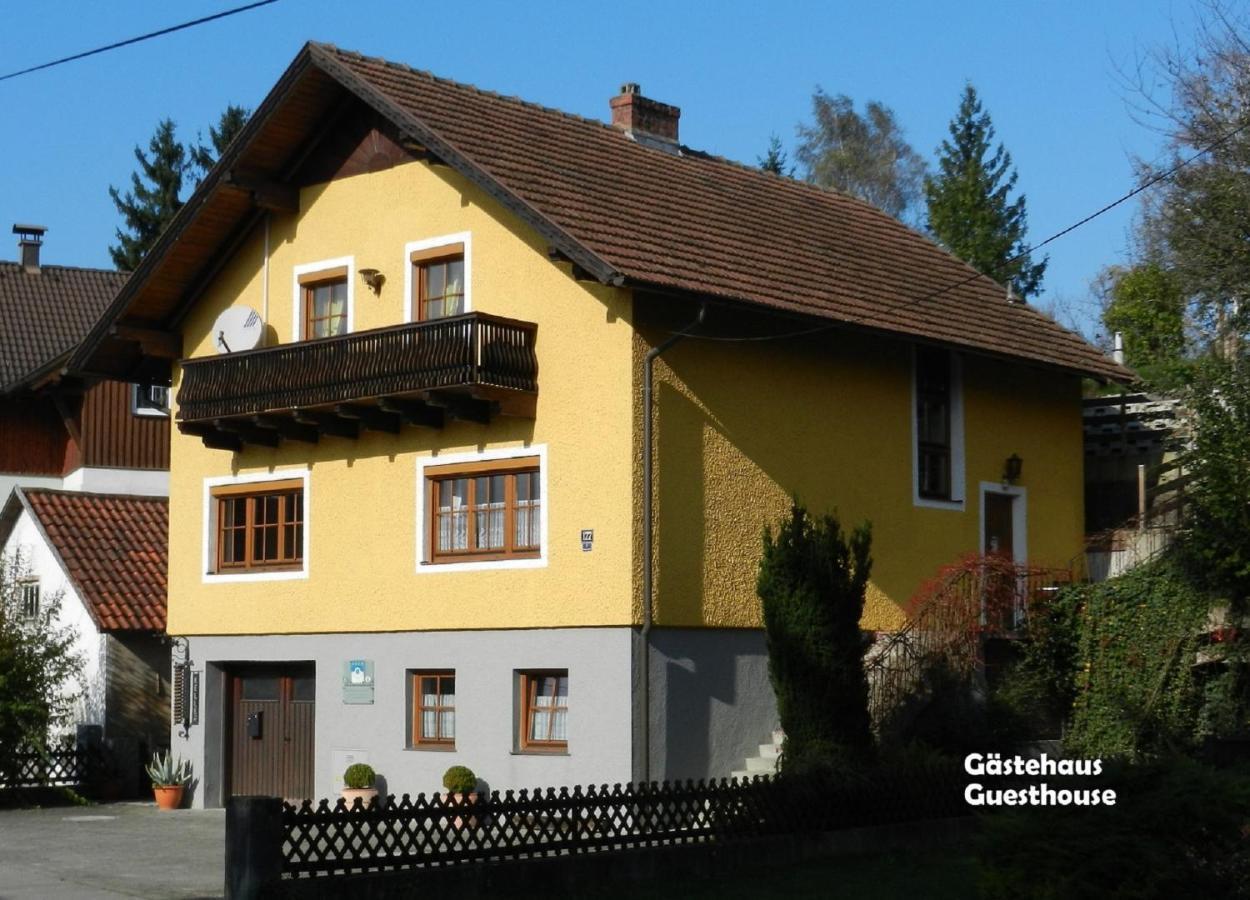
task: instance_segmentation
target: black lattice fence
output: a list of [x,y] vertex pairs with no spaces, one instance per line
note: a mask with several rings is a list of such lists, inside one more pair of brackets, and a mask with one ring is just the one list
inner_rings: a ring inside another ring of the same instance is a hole
[[32,748],[0,754],[0,794],[27,794],[47,789],[64,788],[81,788],[91,783],[99,767],[100,760],[97,752],[89,748],[68,746],[44,749]]
[[748,839],[761,836],[820,832],[966,814],[961,794],[964,784],[957,765],[939,764],[898,774],[883,768],[869,774],[822,783],[811,779],[692,782],[497,792],[472,802],[445,795],[392,798],[384,805],[348,809],[343,802],[282,806],[282,874],[286,879],[453,866],[473,862],[529,859]]

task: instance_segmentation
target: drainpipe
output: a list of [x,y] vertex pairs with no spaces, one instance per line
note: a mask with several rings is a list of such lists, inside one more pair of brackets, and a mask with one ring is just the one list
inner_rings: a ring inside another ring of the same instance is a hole
[[651,781],[650,752],[650,635],[653,617],[653,411],[653,364],[662,354],[701,326],[705,319],[707,305],[703,302],[694,321],[647,352],[644,365],[643,403],[644,409],[643,432],[643,593],[642,604],[643,622],[641,630],[641,736],[643,781]]

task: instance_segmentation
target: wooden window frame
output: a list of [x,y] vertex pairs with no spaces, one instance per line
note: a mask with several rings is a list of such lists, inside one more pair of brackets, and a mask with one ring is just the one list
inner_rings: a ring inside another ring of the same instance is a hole
[[[455,699],[450,706],[442,705],[444,694],[442,687],[442,679],[456,679],[455,669],[435,669],[433,670],[415,670],[410,672],[412,695],[410,741],[410,748],[448,751],[455,749],[455,737],[447,738],[427,738],[422,733],[423,712],[434,711],[440,732],[441,730],[441,713],[451,711],[454,720],[456,713]],[[438,693],[439,705],[432,707],[423,706],[423,694],[420,681],[425,678],[438,678]]]
[[[239,574],[265,572],[295,572],[303,570],[306,520],[305,509],[305,485],[303,479],[286,479],[272,482],[254,482],[219,486],[210,489],[210,498],[215,510],[213,559],[214,567],[211,574]],[[277,517],[277,561],[255,560],[256,501],[275,495],[279,498]],[[225,562],[226,531],[241,528],[244,532],[244,558],[242,562]],[[246,501],[244,521],[241,526],[227,526],[224,513],[227,501]],[[288,526],[297,526],[300,534],[293,558],[285,554],[286,530]],[[300,517],[292,522],[287,520],[287,508],[291,497],[300,496]]]
[[[350,325],[350,306],[351,302],[349,276],[349,266],[338,266],[297,276],[301,294],[302,311],[300,340],[319,340],[324,338],[313,337],[313,326],[316,322],[329,321],[338,318],[342,318],[343,330],[340,334],[348,334]],[[344,310],[340,317],[331,315],[314,317],[314,295],[317,288],[338,283],[343,283],[346,296]],[[333,337],[338,335],[327,335],[323,337]]]
[[[915,365],[915,408],[913,412],[916,423],[916,494],[922,500],[949,502],[954,501],[955,451],[955,419],[954,410],[956,383],[953,358],[949,351],[936,348],[918,347]],[[941,443],[925,440],[920,434],[920,412],[922,404],[931,400],[944,401],[946,424],[946,442]],[[925,459],[935,454],[944,458],[945,482],[945,492],[937,492],[925,489],[921,481],[926,470]],[[932,387],[932,382],[921,378],[922,368],[927,369],[923,356],[934,360],[939,354],[944,359],[946,376],[944,385],[936,389]]]
[[[457,242],[421,250],[415,250],[409,253],[409,262],[413,270],[413,311],[414,321],[430,321],[426,314],[427,303],[432,299],[427,296],[427,267],[433,264],[448,262],[458,259],[462,262],[463,282],[459,296],[463,312],[467,312],[468,298],[467,280],[468,276],[468,262],[464,242]],[[444,294],[439,298],[445,301],[448,295]]]
[[[429,531],[427,561],[432,565],[462,562],[478,562],[540,558],[543,550],[541,528],[542,505],[547,499],[540,495],[538,502],[539,525],[536,545],[519,548],[514,544],[517,508],[515,475],[531,474],[542,478],[539,457],[521,457],[512,459],[485,460],[453,465],[430,467],[425,470],[426,492],[429,507],[426,520]],[[465,509],[467,533],[471,542],[475,541],[477,533],[476,478],[505,475],[504,518],[504,549],[475,549],[443,551],[438,548],[440,508],[440,490],[442,482],[462,478],[469,480],[469,490]]]
[[[518,676],[518,699],[519,719],[518,749],[524,753],[536,753],[563,754],[568,752],[568,740],[537,740],[530,737],[532,716],[537,708],[536,704],[538,684],[542,678],[564,678],[567,683],[570,675],[567,669],[537,669],[519,671]],[[550,722],[555,723],[555,713],[563,711],[566,717],[566,735],[569,706],[567,698],[563,706],[552,705],[546,709],[551,713]]]

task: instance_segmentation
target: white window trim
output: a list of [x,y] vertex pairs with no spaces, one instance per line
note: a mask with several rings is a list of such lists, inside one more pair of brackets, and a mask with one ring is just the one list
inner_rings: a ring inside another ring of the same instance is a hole
[[347,267],[347,314],[346,333],[354,333],[354,310],[356,269],[353,255],[298,265],[293,267],[292,284],[293,311],[292,316],[292,342],[303,341],[303,317],[304,305],[303,286],[299,283],[302,276],[342,267]]
[[991,482],[980,482],[979,487],[980,502],[979,551],[981,555],[985,555],[985,495],[992,493],[1006,495],[1016,498],[1012,505],[1012,533],[1013,543],[1012,550],[1013,562],[1018,565],[1027,565],[1027,488]]
[[919,492],[919,475],[917,419],[916,346],[912,347],[910,416],[911,424],[911,487],[914,505],[919,507],[959,511],[965,510],[966,484],[965,459],[964,404],[962,361],[958,353],[948,351],[951,362],[951,500],[944,500],[922,497]]
[[471,232],[465,231],[405,243],[403,261],[405,301],[404,308],[405,323],[416,321],[414,271],[411,255],[415,252],[429,250],[457,244],[463,244],[464,266],[464,312],[472,312],[472,247]]
[[[299,580],[308,578],[310,565],[310,470],[306,468],[293,469],[281,469],[268,472],[205,478],[203,487],[202,584],[219,583]],[[297,570],[270,572],[218,573],[211,571],[215,560],[215,553],[217,504],[213,502],[212,490],[219,487],[246,484],[262,485],[267,482],[285,481],[300,478],[303,484],[303,556],[301,569]]]
[[[500,569],[525,569],[544,568],[548,565],[549,537],[549,503],[547,445],[534,445],[528,447],[488,450],[476,453],[444,454],[417,458],[416,574],[433,574]],[[427,468],[485,461],[517,459],[526,457],[538,457],[541,499],[540,514],[541,547],[539,557],[446,563],[433,563],[429,561],[427,522],[433,500],[426,475]]]
[[[136,383],[130,383],[130,410],[132,415],[140,416],[168,418],[170,411],[169,406],[159,409],[139,405],[139,393],[143,386]],[[170,388],[166,387],[168,405]]]

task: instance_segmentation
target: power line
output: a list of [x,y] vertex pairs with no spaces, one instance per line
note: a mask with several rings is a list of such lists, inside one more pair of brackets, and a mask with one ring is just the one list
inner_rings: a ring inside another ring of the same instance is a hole
[[27,68],[0,76],[1,81],[53,67],[179,31],[278,2],[278,0],[259,0],[249,4],[159,30]]
[[[1012,264],[1087,224],[1153,186],[1172,177],[1185,167],[1219,147],[1250,127],[1248,120],[1165,170],[1154,175],[1116,199],[1037,243],[1023,249],[1003,262],[988,274],[978,272],[924,295],[895,305],[883,307],[880,312],[886,313],[900,311],[935,298],[986,276],[991,276],[1000,273]],[[735,337],[693,334],[687,335],[687,339],[728,342],[751,342],[789,339],[830,330],[841,327],[843,323],[832,323],[778,335]]]

